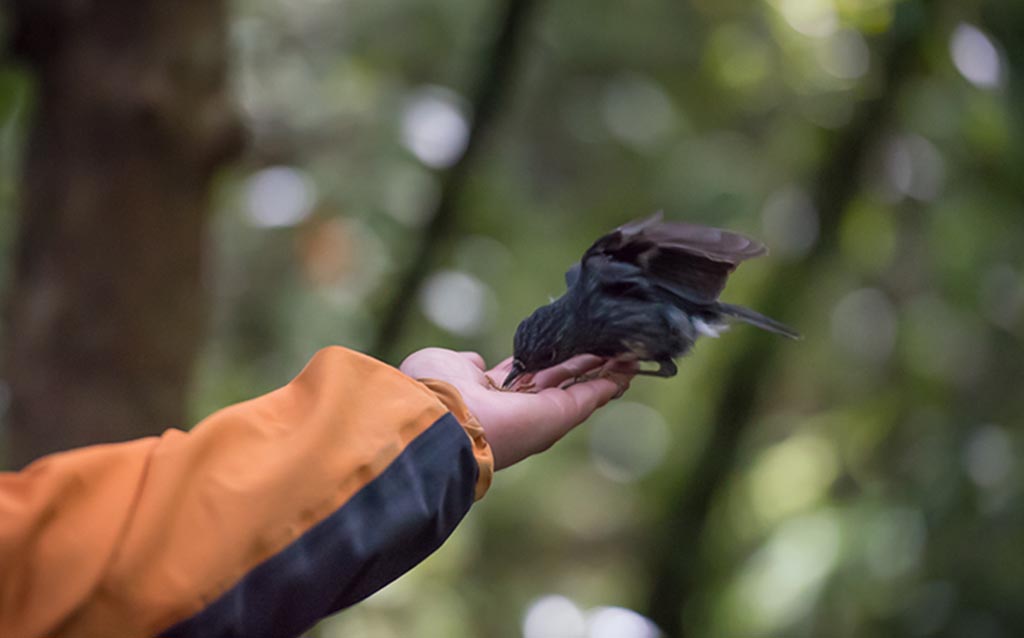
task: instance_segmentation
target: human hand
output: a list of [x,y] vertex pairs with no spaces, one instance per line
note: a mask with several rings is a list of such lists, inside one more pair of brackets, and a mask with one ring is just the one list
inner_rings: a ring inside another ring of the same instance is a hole
[[495,458],[495,469],[502,469],[549,448],[575,426],[587,419],[595,410],[626,390],[633,375],[628,372],[617,372],[609,377],[580,382],[562,390],[559,386],[599,367],[605,360],[592,355],[581,355],[535,374],[532,380],[535,393],[501,391],[499,385],[511,369],[511,357],[486,372],[484,359],[475,352],[459,352],[438,348],[427,348],[409,355],[399,368],[402,372],[415,379],[436,379],[449,383],[458,389],[466,405],[483,427]]

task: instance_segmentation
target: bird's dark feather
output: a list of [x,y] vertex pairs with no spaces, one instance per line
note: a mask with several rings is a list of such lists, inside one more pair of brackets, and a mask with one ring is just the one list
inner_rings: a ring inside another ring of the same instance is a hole
[[[581,261],[582,268],[604,269],[614,265],[633,265],[637,272],[668,293],[696,303],[712,303],[724,289],[729,274],[744,260],[765,254],[767,249],[760,243],[737,233],[679,222],[665,222],[659,213],[646,219],[625,224],[597,240],[586,252]],[[567,284],[571,287],[579,275],[579,264],[566,273]]]
[[732,232],[677,222],[665,222],[659,214],[623,225],[597,240],[565,275],[567,290],[561,297],[537,309],[518,326],[514,339],[515,369],[504,385],[509,385],[519,373],[538,371],[584,352],[604,357],[658,362],[659,369],[650,373],[660,376],[673,376],[677,370],[672,360],[688,352],[700,334],[712,334],[727,316],[793,338],[799,337],[792,329],[752,310],[717,301],[730,273],[743,261],[766,253],[765,247],[757,241]]

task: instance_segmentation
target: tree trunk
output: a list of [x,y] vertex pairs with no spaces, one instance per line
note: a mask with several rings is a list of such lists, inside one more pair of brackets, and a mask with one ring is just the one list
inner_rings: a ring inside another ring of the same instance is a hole
[[104,2],[9,0],[13,53],[34,71],[37,83],[36,111],[26,151],[13,279],[9,291],[4,365],[9,389],[9,464],[18,467],[42,454],[85,444],[125,440],[183,424],[186,391],[205,316],[201,272],[204,234],[212,175],[241,148],[241,127],[226,88],[226,9],[220,0],[108,0]]

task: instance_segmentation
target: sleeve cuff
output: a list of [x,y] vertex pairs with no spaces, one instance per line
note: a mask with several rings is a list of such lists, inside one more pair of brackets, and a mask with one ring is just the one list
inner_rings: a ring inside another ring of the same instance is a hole
[[434,379],[418,379],[421,383],[431,390],[457,419],[470,439],[479,469],[479,473],[475,488],[475,500],[480,500],[484,495],[492,483],[494,472],[494,460],[491,448],[486,439],[484,430],[478,421],[465,404],[458,390],[449,383]]

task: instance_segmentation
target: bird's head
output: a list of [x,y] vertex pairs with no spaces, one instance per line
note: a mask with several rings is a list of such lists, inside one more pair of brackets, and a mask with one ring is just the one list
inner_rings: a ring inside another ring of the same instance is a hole
[[513,352],[514,356],[512,369],[503,384],[503,388],[509,388],[522,375],[535,372],[552,366],[568,358],[573,353],[565,338],[567,323],[570,319],[557,301],[537,309],[520,323],[515,333]]

